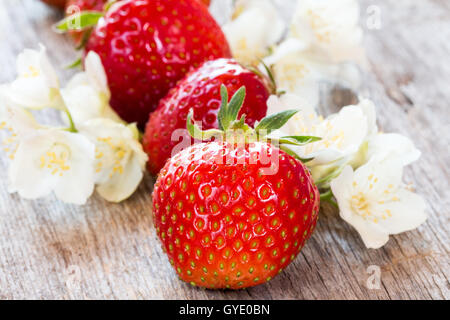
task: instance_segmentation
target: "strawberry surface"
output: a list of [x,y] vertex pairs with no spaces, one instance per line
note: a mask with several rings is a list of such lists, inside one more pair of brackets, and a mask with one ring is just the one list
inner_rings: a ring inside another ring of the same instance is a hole
[[66,4],[66,0],[41,0],[44,2],[50,5],[60,8],[64,8],[65,4]]
[[[294,260],[315,228],[318,216],[320,196],[308,170],[303,164],[284,152],[267,143],[257,142],[241,146],[233,146],[226,142],[209,142],[194,145],[182,151],[169,160],[158,177],[153,194],[153,211],[156,230],[171,263],[181,279],[194,285],[210,288],[224,288],[239,289],[257,285],[270,280]],[[261,170],[267,166],[264,161],[264,154],[270,155],[274,153],[278,155],[279,164],[276,174],[264,175]]]
[[[175,88],[171,89],[169,93],[160,103],[156,111],[151,114],[146,129],[143,141],[144,149],[149,156],[148,169],[153,174],[157,174],[171,155],[174,147],[180,142],[178,138],[173,139],[172,134],[176,129],[186,129],[186,117],[190,108],[194,108],[195,114],[195,120],[200,121],[203,129],[218,128],[217,116],[221,101],[220,90],[221,84],[225,85],[229,92],[233,94],[242,86],[246,87],[247,94],[240,114],[246,114],[246,123],[252,126],[266,115],[267,109],[266,101],[270,95],[268,80],[259,76],[238,64],[234,59],[218,59],[217,60],[205,62],[202,66],[188,74]],[[193,142],[186,130],[183,135],[183,139],[188,139]]]
[[80,11],[92,10],[99,11],[103,11],[104,6],[108,0],[69,0],[67,1],[66,2],[66,8],[69,8],[70,6],[74,6],[78,7]]
[[202,62],[222,57],[231,57],[230,49],[222,30],[208,11],[207,7],[196,0],[142,0],[138,1],[124,0],[113,5],[104,18],[100,19],[89,40],[86,47],[86,52],[93,50],[100,55],[107,74],[112,96],[111,105],[122,118],[129,122],[137,122],[142,129],[149,118],[149,113],[156,109],[161,98],[193,67],[198,67]]

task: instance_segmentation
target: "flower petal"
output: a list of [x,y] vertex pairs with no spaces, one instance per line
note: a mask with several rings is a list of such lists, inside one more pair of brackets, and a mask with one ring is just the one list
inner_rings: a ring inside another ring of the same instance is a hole
[[133,156],[130,161],[129,160],[125,166],[122,174],[116,173],[106,182],[98,185],[97,192],[104,198],[108,201],[117,203],[122,201],[128,198],[135,192],[141,181],[143,177],[143,172],[140,166],[139,160],[137,156]]
[[265,59],[265,63],[272,67],[273,73],[279,90],[295,94],[300,97],[309,105],[316,107],[319,101],[319,84],[322,77],[320,73],[316,69],[314,64],[310,60],[303,58],[301,49],[302,44],[294,40],[286,40],[280,44],[272,56],[270,56]]
[[71,144],[73,155],[72,162],[76,163],[67,174],[64,178],[59,180],[56,186],[55,191],[57,198],[64,202],[80,205],[85,204],[88,198],[92,195],[95,186],[94,171],[94,166],[95,146],[87,139],[79,134],[76,134],[76,138],[71,140]]
[[[348,213],[341,211],[340,215],[343,219],[355,228],[360,235],[366,247],[372,249],[377,249],[382,247],[388,242],[389,238],[389,233],[385,229],[373,222],[364,220],[363,218],[350,212]],[[349,218],[350,214],[353,217]]]
[[347,200],[350,198],[352,190],[351,188],[353,180],[354,174],[354,170],[349,166],[345,166],[340,175],[332,181],[331,180],[330,186],[333,193],[340,206],[340,208],[344,208],[348,207]]
[[18,76],[16,80],[11,83],[9,94],[10,98],[16,103],[26,108],[40,109],[48,107],[55,108],[62,108],[62,102],[59,95],[59,82],[55,71],[51,65],[47,56],[45,47],[41,45],[39,51],[28,49],[24,50],[18,57],[16,61]]
[[368,159],[374,159],[377,161],[388,161],[391,159],[395,159],[399,160],[402,164],[404,166],[408,165],[419,159],[421,155],[421,153],[414,145],[412,141],[408,138],[404,136],[399,134],[392,133],[390,134],[380,134],[373,136],[373,138],[369,140],[368,151]]
[[143,177],[143,173],[148,158],[137,139],[135,135],[135,128],[132,126],[126,126],[108,119],[93,119],[82,124],[79,128],[80,132],[91,140],[96,146],[97,151],[96,162],[96,176],[97,190],[101,196],[109,201],[116,202],[122,201],[129,197],[136,189]]
[[353,193],[353,183],[355,176],[353,170],[350,166],[346,166],[340,175],[330,183],[331,189],[339,205],[340,215],[342,219],[354,227],[360,235],[366,247],[375,249],[384,245],[389,240],[389,234],[381,227],[371,221],[366,220],[355,212],[349,203]]
[[260,64],[258,60],[268,55],[270,46],[276,43],[281,37],[285,29],[285,25],[283,21],[279,16],[276,9],[270,1],[266,0],[246,0],[240,1],[236,4],[237,12],[234,19],[223,26],[224,32],[232,49],[234,57],[240,62],[245,64],[254,65]]
[[327,63],[339,63],[347,61],[355,61],[359,63],[364,63],[364,52],[361,45],[362,37],[363,32],[359,25],[359,6],[357,0],[344,0],[340,1],[328,0],[299,0],[293,19],[289,36],[300,40],[308,44],[307,52],[311,58]]
[[385,212],[388,210],[390,216],[386,215],[386,219],[379,220],[379,224],[390,234],[396,234],[412,230],[417,228],[426,221],[427,217],[425,212],[426,206],[425,201],[418,195],[405,189],[400,189],[395,193],[395,197],[399,200],[387,202],[379,208]]
[[109,90],[107,78],[103,65],[100,58],[98,54],[93,51],[89,51],[86,57],[85,61],[85,65],[86,73],[91,85],[98,91],[109,97]]
[[46,140],[41,138],[40,134],[31,135],[24,139],[16,151],[14,159],[11,164],[8,171],[9,183],[9,192],[18,192],[20,196],[26,199],[37,199],[49,195],[55,187],[57,183],[57,177],[49,175],[45,171],[37,169],[38,159],[35,159],[36,155],[30,152],[30,150],[43,150],[49,148],[51,144]]
[[56,129],[40,129],[22,139],[9,170],[10,190],[19,193],[23,198],[34,199],[46,196],[54,191],[57,197],[66,202],[76,204],[84,204],[93,191],[94,183],[93,165],[94,155],[94,145],[81,135]]

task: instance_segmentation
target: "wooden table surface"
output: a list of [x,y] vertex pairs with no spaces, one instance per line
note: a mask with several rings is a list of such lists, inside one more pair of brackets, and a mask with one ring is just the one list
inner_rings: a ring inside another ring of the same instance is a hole
[[[95,196],[83,207],[64,205],[52,197],[37,201],[28,201],[7,193],[6,156],[0,156],[0,299],[278,299],[449,299],[449,245],[450,111],[450,2],[446,0],[391,0],[375,1],[377,7],[370,7],[373,2],[364,0],[362,4],[362,22],[365,28],[373,13],[381,15],[381,29],[366,30],[365,45],[371,69],[366,75],[360,92],[375,101],[378,107],[379,124],[384,132],[399,132],[412,138],[423,154],[422,159],[406,169],[406,178],[427,201],[429,220],[417,230],[393,237],[383,249],[367,250],[356,232],[342,221],[334,209],[327,207],[322,211],[316,232],[295,261],[279,276],[267,284],[241,291],[211,291],[194,288],[179,280],[162,251],[154,230],[150,212],[153,178],[146,177],[135,196],[121,204],[110,204]],[[69,40],[52,32],[50,27],[62,15],[35,0],[1,0],[0,5],[0,83],[12,80],[15,75],[15,56],[24,49],[42,43],[47,46],[51,58],[58,67],[66,65],[77,57]],[[323,96],[321,110],[330,111],[350,100],[353,95],[337,92],[332,96]],[[378,265],[381,272],[381,286],[377,289],[368,289],[367,280]],[[72,74],[69,70],[60,74],[65,81]],[[287,6],[292,1],[277,1]]]

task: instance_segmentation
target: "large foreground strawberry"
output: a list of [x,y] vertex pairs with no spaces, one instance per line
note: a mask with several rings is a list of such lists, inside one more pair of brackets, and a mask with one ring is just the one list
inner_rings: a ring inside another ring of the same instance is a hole
[[[149,157],[148,167],[151,174],[157,174],[171,156],[180,141],[191,141],[190,137],[186,130],[186,117],[190,108],[195,108],[195,121],[201,121],[203,129],[218,128],[217,116],[221,102],[220,91],[221,85],[225,85],[229,92],[233,95],[240,87],[245,86],[247,91],[247,95],[240,114],[246,113],[246,123],[252,126],[266,115],[267,109],[266,102],[271,92],[271,87],[267,79],[243,67],[231,59],[219,59],[206,62],[199,68],[191,72],[161,101],[156,111],[151,114],[147,124],[143,142],[144,148]],[[180,130],[180,136],[171,136],[178,129],[184,129],[184,133]]]
[[202,62],[222,57],[230,57],[231,53],[225,37],[221,29],[210,14],[206,6],[196,0],[125,0],[115,3],[99,21],[92,33],[86,46],[86,52],[93,50],[100,55],[107,74],[112,95],[111,105],[123,119],[129,122],[137,122],[143,128],[151,111],[155,110],[159,102],[176,83],[193,67],[198,67]]
[[[292,262],[314,230],[319,212],[319,193],[307,168],[297,159],[268,142],[261,142],[257,140],[273,129],[279,129],[295,112],[289,111],[263,119],[254,130],[236,118],[243,98],[241,89],[235,95],[228,106],[225,102],[221,110],[221,128],[228,134],[216,130],[202,131],[191,123],[192,115],[188,115],[188,127],[191,134],[207,138],[214,136],[223,138],[219,141],[197,144],[182,151],[169,160],[158,177],[153,194],[154,219],[157,232],[170,261],[181,279],[194,285],[210,288],[225,288],[238,289],[257,285],[270,280]],[[300,144],[315,140],[311,137],[284,137],[279,140],[291,144]],[[230,136],[242,139],[239,143],[229,142]],[[285,146],[279,147],[291,153]],[[241,129],[241,134],[237,134],[236,129]]]

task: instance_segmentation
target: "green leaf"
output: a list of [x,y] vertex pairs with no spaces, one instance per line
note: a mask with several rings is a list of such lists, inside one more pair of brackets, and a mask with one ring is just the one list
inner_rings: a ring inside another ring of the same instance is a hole
[[193,109],[190,109],[189,113],[188,113],[186,125],[188,131],[191,136],[195,139],[203,141],[205,140],[209,140],[214,137],[221,137],[223,134],[223,132],[219,130],[213,129],[204,131],[199,128],[193,121]]
[[85,11],[77,13],[65,18],[59,22],[54,25],[54,30],[58,32],[63,33],[67,32],[71,30],[82,30],[91,27],[95,26],[100,18],[104,15],[102,12],[96,11]]
[[82,64],[82,58],[78,58],[78,59],[74,61],[70,64],[65,67],[67,69],[73,69],[81,66]]
[[334,198],[334,196],[331,189],[327,191],[320,194],[320,199],[321,203],[323,202],[327,202],[334,206],[335,208],[339,208],[337,203]]
[[89,40],[90,37],[92,33],[93,29],[94,28],[89,28],[89,29],[83,32],[82,38],[78,45],[77,44],[76,50],[80,50],[84,49],[84,48]]
[[345,165],[346,164],[342,165],[338,168],[337,169],[333,169],[329,174],[319,180],[316,180],[315,182],[317,186],[321,187],[325,186],[329,186],[329,184],[331,181],[339,176],[343,170],[345,166]]
[[272,115],[271,115],[262,119],[255,129],[259,135],[261,130],[266,130],[265,135],[269,134],[273,131],[279,129],[285,125],[297,112],[298,114],[298,110],[288,110]]
[[287,144],[299,146],[319,141],[322,139],[320,137],[310,136],[285,136],[278,139],[280,144]]
[[232,125],[232,129],[240,129],[244,128],[245,124],[246,115],[244,114],[243,114],[240,119],[233,122]]
[[218,119],[219,129],[223,131],[225,130],[224,124],[227,112],[228,106],[228,92],[226,86],[222,84],[220,89],[221,93],[221,105],[218,114]]
[[227,88],[222,83],[221,87],[221,91],[222,103],[218,115],[219,130],[225,131],[230,128],[230,125],[237,120],[237,117],[245,99],[246,91],[245,87],[242,87],[234,94],[229,103],[228,102],[228,95]]
[[238,115],[241,108],[245,99],[246,93],[246,88],[243,86],[235,93],[230,101],[227,112],[227,118],[232,122],[236,120],[237,120]]
[[280,144],[279,149],[283,151],[289,155],[302,162],[302,163],[306,163],[311,161],[315,158],[303,158],[299,157],[296,153],[285,145],[281,145]]
[[265,60],[259,59],[260,62],[263,66],[271,83],[272,87],[272,93],[276,93],[277,91],[277,86],[275,78],[273,72],[272,68],[267,65],[264,61]]

